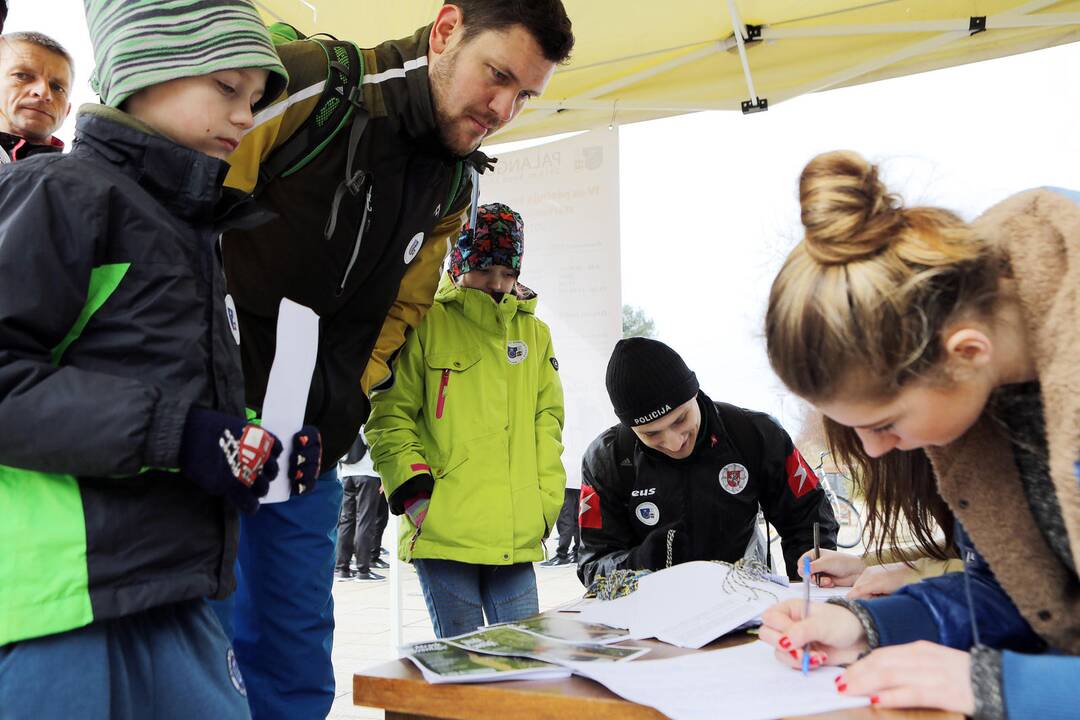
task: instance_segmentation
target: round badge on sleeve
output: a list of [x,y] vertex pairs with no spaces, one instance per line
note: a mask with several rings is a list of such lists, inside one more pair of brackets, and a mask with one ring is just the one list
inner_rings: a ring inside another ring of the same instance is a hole
[[424,236],[424,232],[419,232],[412,238],[406,248],[404,255],[404,260],[405,264],[410,264],[422,247]]
[[655,526],[659,521],[660,514],[657,505],[652,502],[642,502],[635,509],[635,515],[639,521],[648,526]]
[[238,322],[238,318],[235,303],[230,293],[225,296],[225,308],[229,327],[236,344],[240,346],[240,332]]
[[749,473],[746,467],[739,463],[729,463],[722,468],[719,475],[719,481],[722,488],[727,492],[734,495],[740,493],[747,485],[749,478]]
[[246,687],[235,655],[233,649],[229,647],[226,653],[226,663],[231,683],[238,693],[243,697],[247,697]]

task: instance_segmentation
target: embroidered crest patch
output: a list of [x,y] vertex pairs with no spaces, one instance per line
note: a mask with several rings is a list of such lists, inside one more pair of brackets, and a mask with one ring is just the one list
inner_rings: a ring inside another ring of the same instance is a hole
[[658,523],[660,517],[658,508],[654,502],[645,502],[638,505],[635,509],[635,515],[639,521],[648,526],[653,526]]
[[519,364],[525,360],[528,354],[528,347],[526,343],[522,341],[510,341],[507,347],[507,356],[510,363],[515,365]]
[[722,468],[719,475],[719,481],[722,488],[727,492],[734,495],[740,493],[747,485],[749,478],[749,473],[746,467],[739,463],[729,463]]

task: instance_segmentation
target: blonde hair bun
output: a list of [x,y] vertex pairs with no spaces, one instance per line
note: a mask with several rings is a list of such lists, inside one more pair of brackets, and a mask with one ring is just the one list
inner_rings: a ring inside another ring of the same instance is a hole
[[800,176],[799,189],[802,222],[805,228],[805,249],[816,262],[828,265],[841,264],[868,259],[888,248],[897,237],[905,222],[900,198],[889,193],[879,178],[877,166],[868,162],[860,154],[850,151],[833,151],[816,156],[806,166]]

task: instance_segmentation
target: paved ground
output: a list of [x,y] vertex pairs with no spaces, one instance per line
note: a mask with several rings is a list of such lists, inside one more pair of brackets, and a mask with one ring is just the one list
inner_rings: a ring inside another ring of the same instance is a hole
[[[334,588],[336,627],[333,658],[337,683],[337,696],[329,717],[333,720],[383,718],[383,711],[353,706],[351,697],[352,676],[356,671],[394,659],[398,656],[390,640],[391,604],[389,580],[375,583],[336,582]],[[402,564],[403,642],[408,643],[435,638],[416,575],[411,565]],[[540,611],[559,605],[582,594],[583,588],[578,580],[573,566],[546,568],[536,566]],[[390,530],[383,541],[385,547],[392,548]]]

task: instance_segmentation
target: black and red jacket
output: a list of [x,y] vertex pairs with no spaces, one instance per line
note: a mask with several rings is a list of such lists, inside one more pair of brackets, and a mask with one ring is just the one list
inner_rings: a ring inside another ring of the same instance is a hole
[[[833,550],[838,527],[831,507],[818,479],[781,426],[769,415],[710,400],[703,392],[697,395],[702,418],[695,449],[689,457],[677,461],[636,441],[631,444],[617,442],[620,426],[611,427],[590,444],[583,458],[580,516],[581,542],[578,553],[578,575],[586,586],[598,575],[617,569],[660,569],[667,565],[670,544],[673,564],[695,560],[720,560],[733,562],[742,558],[754,535],[758,509],[780,534],[788,575],[797,580],[796,563],[801,554],[813,547],[812,523],[820,523],[821,546]],[[626,457],[620,457],[619,445],[627,446]]]
[[0,132],[0,147],[7,159],[5,162],[4,156],[0,156],[0,164],[22,160],[37,154],[58,153],[63,151],[65,145],[56,138],[50,138],[50,142],[46,144],[32,143],[22,137],[8,133]]

